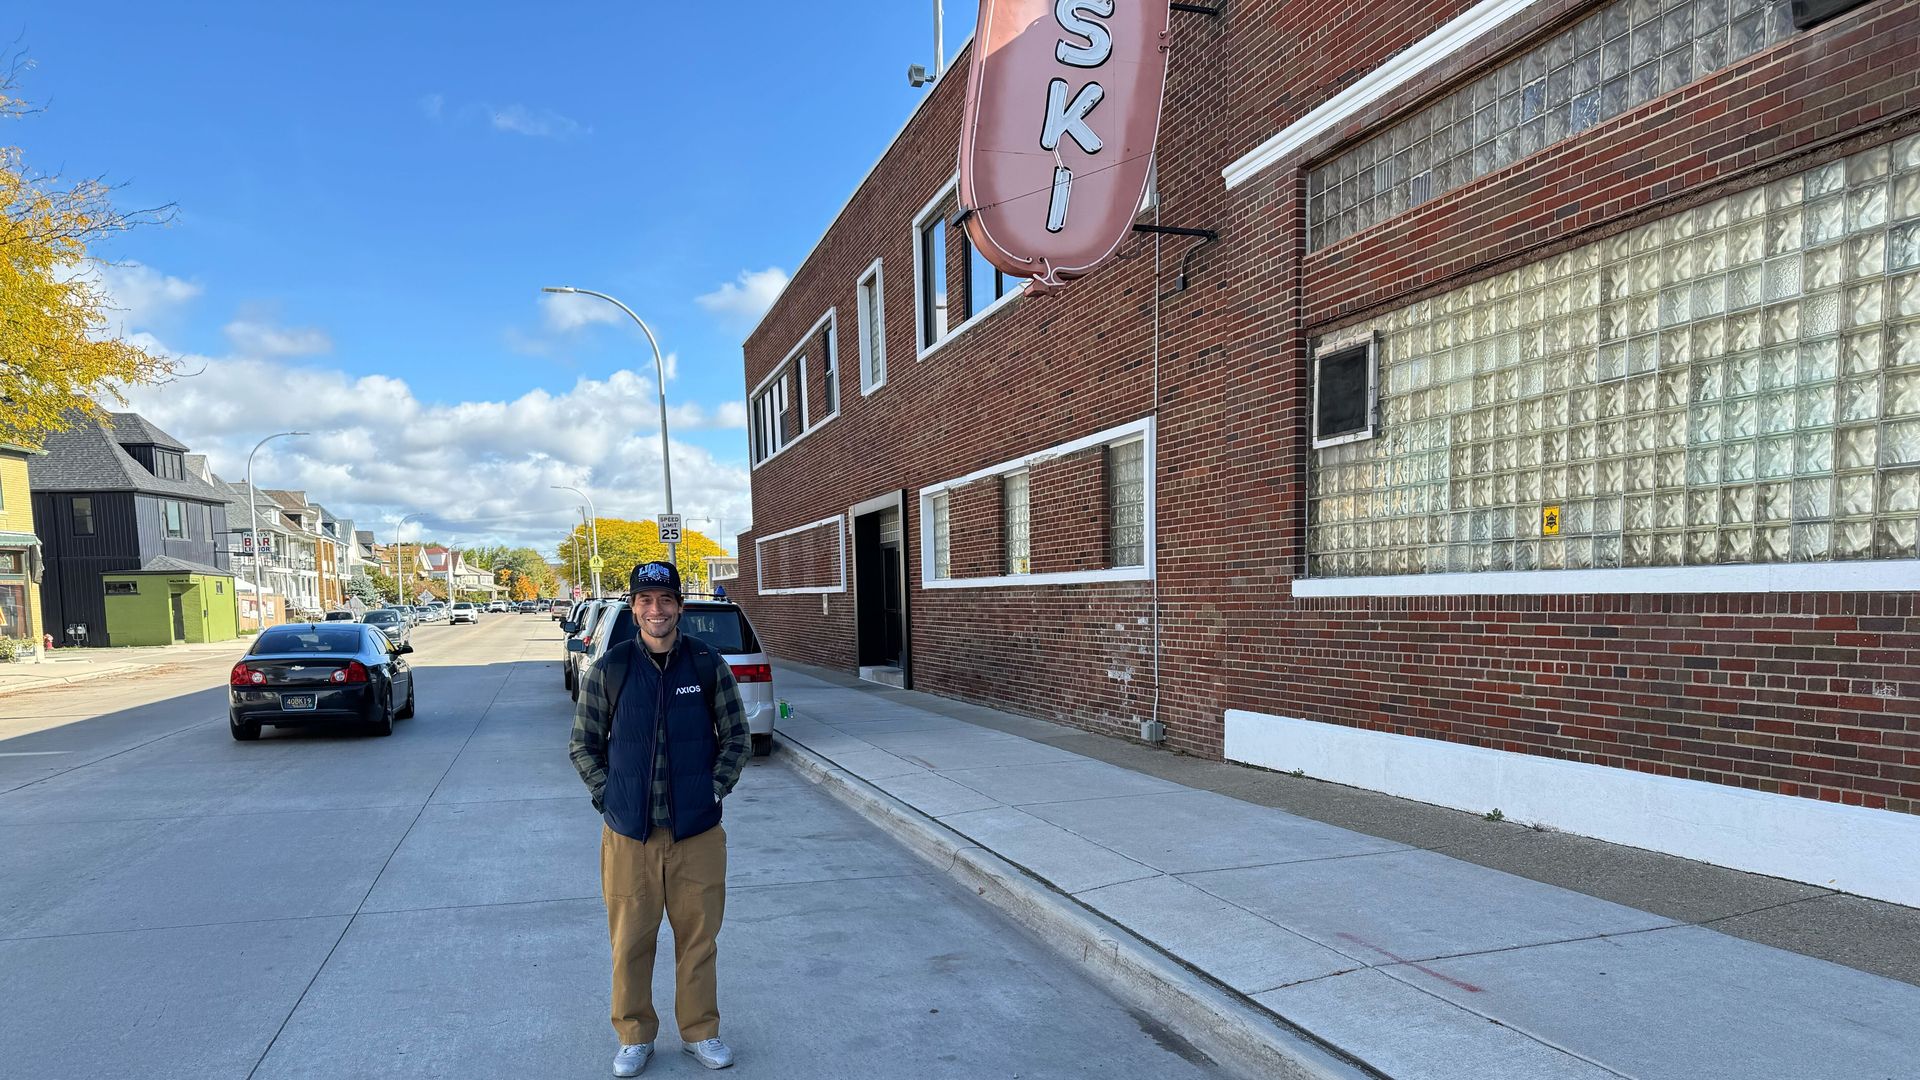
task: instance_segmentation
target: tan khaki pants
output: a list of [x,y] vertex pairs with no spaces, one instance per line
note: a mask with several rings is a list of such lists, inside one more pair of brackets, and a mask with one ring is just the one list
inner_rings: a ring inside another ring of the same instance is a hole
[[654,829],[645,844],[603,827],[601,854],[602,882],[612,948],[612,1023],[622,1044],[652,1043],[660,1023],[652,1001],[652,981],[659,928],[663,909],[673,931],[676,966],[675,1016],[683,1041],[692,1042],[718,1037],[717,940],[725,909],[726,839],[721,826],[675,843],[667,830]]

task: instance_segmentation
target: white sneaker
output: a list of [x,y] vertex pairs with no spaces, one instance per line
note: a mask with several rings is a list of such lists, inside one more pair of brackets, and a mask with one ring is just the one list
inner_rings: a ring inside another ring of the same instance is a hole
[[643,1044],[622,1044],[614,1060],[613,1075],[617,1077],[635,1077],[645,1068],[654,1050],[651,1042]]
[[718,1070],[734,1065],[734,1056],[732,1050],[717,1037],[693,1043],[683,1044],[683,1050],[697,1059],[705,1068]]

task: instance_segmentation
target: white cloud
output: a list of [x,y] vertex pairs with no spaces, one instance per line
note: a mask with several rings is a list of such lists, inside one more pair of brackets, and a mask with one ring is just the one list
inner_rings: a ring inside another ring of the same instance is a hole
[[587,133],[591,130],[573,119],[549,109],[533,109],[522,104],[515,103],[500,107],[489,107],[491,125],[495,130],[534,137],[564,139]]
[[118,315],[109,321],[118,322],[123,332],[151,329],[173,311],[200,296],[204,290],[200,284],[169,275],[137,262],[97,263],[94,268],[97,279]]
[[[249,449],[266,433],[294,428],[315,432],[307,438],[275,440],[255,457],[255,476],[266,486],[301,489],[360,528],[376,528],[383,542],[402,513],[425,512],[425,534],[462,543],[503,542],[551,550],[576,518],[576,497],[548,486],[567,483],[589,490],[602,517],[648,518],[663,509],[657,398],[651,375],[622,370],[600,379],[581,379],[563,393],[533,390],[506,401],[423,402],[404,380],[378,375],[362,377],[260,357],[219,359],[186,356],[185,368],[206,367],[203,374],[129,392],[132,407],[209,459],[216,472],[232,480],[241,477]],[[670,406],[676,510],[724,519],[730,532],[746,528],[751,518],[750,482],[743,460],[727,461],[677,437],[689,431],[740,428],[745,411],[734,401],[709,409],[691,401]]]
[[741,271],[735,281],[722,283],[716,290],[695,297],[695,301],[706,310],[736,324],[749,325],[757,321],[768,309],[789,281],[789,275],[777,266],[757,271]]
[[561,333],[571,332],[592,324],[609,324],[626,319],[624,314],[614,305],[596,297],[573,293],[547,293],[540,296],[544,323],[550,331]]
[[745,402],[736,400],[722,403],[715,411],[714,420],[715,426],[720,428],[744,430],[747,426],[748,413]]
[[332,350],[332,342],[326,333],[316,328],[286,328],[260,320],[241,318],[228,323],[223,330],[238,355],[255,358],[276,358],[320,355]]

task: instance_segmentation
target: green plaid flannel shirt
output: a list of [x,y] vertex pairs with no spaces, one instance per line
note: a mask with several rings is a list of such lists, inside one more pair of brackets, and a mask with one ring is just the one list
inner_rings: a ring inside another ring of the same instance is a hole
[[[590,792],[595,810],[602,810],[608,767],[607,745],[613,716],[612,689],[607,683],[603,657],[584,672],[570,739],[570,757]],[[735,786],[752,751],[750,730],[736,682],[728,665],[721,661],[716,670],[717,689],[709,707],[714,715],[717,748],[713,782],[716,800],[723,799]],[[650,803],[651,825],[668,828],[671,822],[668,795],[668,761],[664,740],[656,740]],[[653,662],[646,651],[637,641],[631,653],[635,662]]]

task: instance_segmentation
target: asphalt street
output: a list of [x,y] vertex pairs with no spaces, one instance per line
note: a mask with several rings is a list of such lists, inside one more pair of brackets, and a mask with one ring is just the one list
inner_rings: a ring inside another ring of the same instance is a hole
[[[599,823],[565,754],[571,706],[561,685],[559,633],[545,616],[492,615],[476,627],[429,626],[415,633],[419,712],[390,738],[271,731],[256,744],[232,741],[224,717],[226,659],[0,699],[0,811],[0,1076],[33,1080],[136,1074],[145,1078],[538,1078],[608,1075],[615,1041],[606,1018],[609,968],[597,869]],[[1175,1035],[1113,1001],[1071,966],[775,759],[755,760],[727,805],[731,891],[721,945],[722,1035],[736,1047],[739,1077],[1191,1077],[1217,1070]],[[704,1074],[671,1034],[671,967],[662,963],[655,984],[667,1026],[648,1076]]]

